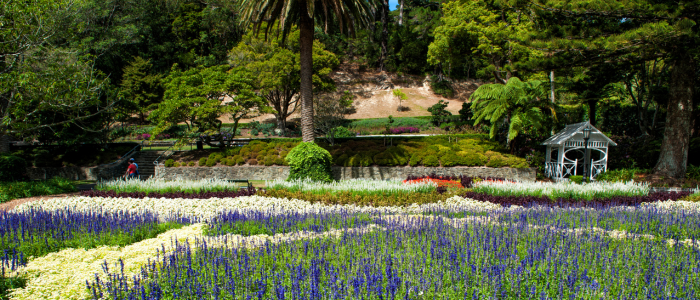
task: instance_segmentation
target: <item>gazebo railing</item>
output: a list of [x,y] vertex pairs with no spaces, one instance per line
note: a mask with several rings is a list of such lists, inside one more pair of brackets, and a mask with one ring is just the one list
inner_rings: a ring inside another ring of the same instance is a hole
[[[564,144],[566,148],[584,148],[585,146],[585,142],[583,141],[566,141],[565,144]],[[608,144],[607,141],[589,141],[588,144],[588,148],[607,148]]]
[[545,165],[545,176],[552,178],[556,180],[561,180],[567,175],[571,176],[576,174],[578,165],[578,159],[570,162],[565,162],[561,164],[556,162],[547,162]]

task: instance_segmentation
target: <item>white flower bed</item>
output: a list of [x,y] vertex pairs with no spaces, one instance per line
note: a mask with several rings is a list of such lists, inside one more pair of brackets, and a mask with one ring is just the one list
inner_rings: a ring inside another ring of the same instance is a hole
[[483,211],[505,209],[501,206],[496,204],[468,199],[457,196],[450,198],[443,202],[420,205],[416,204],[406,207],[391,206],[387,207],[379,207],[348,205],[326,205],[295,199],[265,197],[256,195],[252,196],[229,198],[189,199],[143,198],[145,199],[100,197],[70,197],[25,203],[16,207],[14,211],[23,211],[36,208],[52,211],[69,208],[78,211],[91,211],[114,212],[122,211],[139,212],[150,211],[158,214],[164,218],[176,216],[191,217],[207,220],[222,212],[233,211],[238,211],[243,213],[251,211],[263,211],[275,214],[282,214],[290,212],[315,213],[354,212],[406,213],[415,213],[439,209],[451,209]]
[[376,192],[429,192],[435,190],[437,184],[428,180],[412,183],[404,183],[400,180],[388,180],[354,179],[331,182],[332,183],[317,182],[306,180],[285,181],[285,180],[278,179],[271,181],[267,181],[266,186],[270,189],[285,189],[293,191],[306,191],[322,193],[329,192],[348,191],[353,192],[366,193],[370,194]]
[[13,290],[10,295],[11,299],[84,299],[90,296],[85,282],[94,280],[96,274],[103,274],[102,266],[105,261],[111,270],[120,259],[124,262],[124,274],[133,274],[138,272],[148,261],[153,259],[158,249],[169,251],[176,240],[182,244],[188,237],[192,243],[192,238],[203,234],[204,224],[195,224],[179,229],[173,229],[161,234],[154,238],[141,241],[124,247],[104,246],[88,250],[82,249],[67,249],[30,260],[26,267],[21,268],[17,273],[26,275],[28,279],[26,287]]
[[521,182],[499,181],[482,181],[474,184],[474,191],[477,192],[500,196],[547,196],[553,198],[557,198],[561,197],[568,198],[590,199],[596,197],[609,197],[617,195],[622,196],[638,196],[647,195],[650,189],[647,183],[638,183],[631,181],[623,183],[595,182],[584,184],[577,184],[570,182]]
[[158,179],[138,180],[117,180],[101,182],[95,188],[99,190],[112,190],[118,192],[204,192],[230,190],[237,189],[237,184],[218,179],[188,180],[177,180],[167,181]]

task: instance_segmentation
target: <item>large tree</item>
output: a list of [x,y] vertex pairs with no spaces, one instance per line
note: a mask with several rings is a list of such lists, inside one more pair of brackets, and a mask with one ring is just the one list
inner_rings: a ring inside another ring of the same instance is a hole
[[240,120],[244,118],[251,118],[270,111],[264,100],[254,93],[250,74],[241,68],[231,69],[228,65],[208,67],[199,67],[182,71],[176,65],[165,80],[165,91],[164,100],[156,110],[152,111],[148,118],[158,125],[152,133],[153,137],[179,123],[186,123],[189,135],[210,136],[220,136],[222,122],[219,118],[226,115],[230,116],[234,123],[233,132],[235,133]]
[[655,174],[678,178],[685,177],[690,139],[691,123],[696,73],[696,59],[700,53],[700,40],[698,23],[700,16],[700,3],[696,1],[682,2],[666,0],[607,0],[603,1],[573,0],[535,0],[530,7],[539,14],[540,28],[527,38],[529,45],[551,55],[547,63],[543,64],[543,69],[560,68],[569,68],[573,66],[586,66],[616,62],[640,63],[658,58],[664,58],[670,66],[670,79],[665,128],[659,160],[654,169]]
[[78,130],[100,131],[91,125],[101,122],[84,122],[111,110],[113,103],[107,92],[109,81],[105,75],[94,69],[94,57],[82,54],[75,49],[65,48],[64,41],[66,35],[70,34],[77,15],[84,10],[79,1],[63,0],[32,0],[30,1],[4,1],[0,8],[0,80],[0,152],[8,151],[8,135],[22,136],[46,129],[57,131],[72,126]]
[[[258,30],[263,22],[280,21],[280,30],[272,34],[281,34],[286,38],[294,25],[298,25],[300,33],[299,37],[300,51],[300,92],[302,108],[301,112],[302,138],[304,142],[314,142],[313,123],[313,89],[312,85],[313,65],[314,20],[324,24],[326,28],[331,24],[336,24],[341,31],[352,33],[358,26],[367,26],[374,0],[242,0],[241,5],[241,18],[244,22],[253,24],[254,30]],[[265,27],[266,34],[270,33],[271,27]]]
[[[299,104],[300,74],[299,43],[293,38],[299,36],[299,31],[295,29],[290,34],[291,39],[283,43],[276,36],[270,37],[266,40],[262,33],[250,32],[244,36],[241,42],[229,52],[229,64],[234,67],[243,67],[251,72],[256,90],[268,101],[269,105],[275,109],[275,115],[278,129],[285,131],[287,118],[298,110]],[[332,53],[326,50],[323,43],[315,42],[313,46],[313,84],[315,93],[335,91],[335,85],[329,74],[339,63],[338,58]]]

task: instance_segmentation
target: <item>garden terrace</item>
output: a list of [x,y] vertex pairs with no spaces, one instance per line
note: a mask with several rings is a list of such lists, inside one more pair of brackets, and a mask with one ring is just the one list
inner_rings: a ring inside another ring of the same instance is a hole
[[[527,160],[509,154],[495,142],[489,141],[485,135],[456,135],[449,137],[440,136],[430,137],[400,138],[396,137],[386,138],[341,139],[339,143],[333,146],[320,142],[319,144],[330,152],[333,158],[334,165],[349,167],[382,166],[416,166],[437,167],[470,166],[529,168]],[[287,139],[272,139],[268,141],[253,141],[249,144],[242,147],[229,148],[222,151],[188,151],[177,154],[164,163],[166,167],[203,166],[214,167],[212,166],[261,165],[269,166],[276,165],[286,165],[285,158],[289,151],[300,141]]]

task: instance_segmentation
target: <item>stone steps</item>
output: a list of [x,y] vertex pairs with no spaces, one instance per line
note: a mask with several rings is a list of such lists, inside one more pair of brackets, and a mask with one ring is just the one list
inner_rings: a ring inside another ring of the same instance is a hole
[[155,175],[155,165],[152,163],[163,154],[163,151],[141,151],[133,157],[136,163],[138,164],[139,168],[140,179],[145,180],[150,178]]

